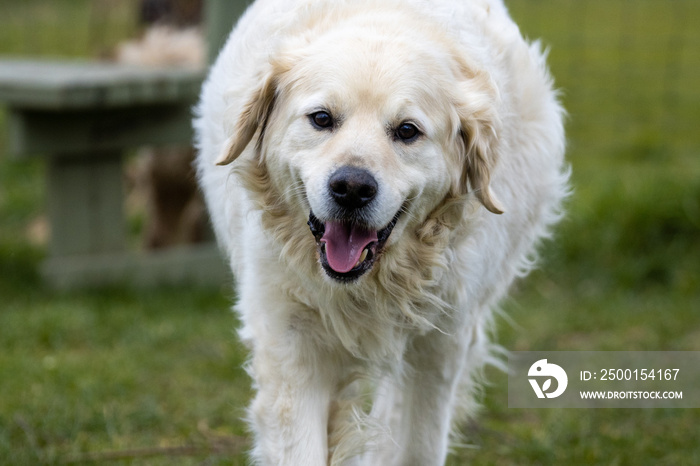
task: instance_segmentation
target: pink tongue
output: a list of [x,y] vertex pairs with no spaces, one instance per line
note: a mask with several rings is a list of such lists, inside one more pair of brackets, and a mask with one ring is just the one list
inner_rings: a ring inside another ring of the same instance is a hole
[[325,232],[320,241],[325,243],[326,255],[329,266],[335,271],[339,273],[346,273],[353,269],[360,258],[364,249],[372,242],[378,240],[376,231],[372,231],[356,226],[333,221],[325,223]]

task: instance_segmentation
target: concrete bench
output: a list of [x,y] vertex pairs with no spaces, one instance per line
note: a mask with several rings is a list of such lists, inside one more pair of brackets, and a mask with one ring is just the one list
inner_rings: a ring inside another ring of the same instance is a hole
[[4,103],[8,110],[9,152],[19,157],[41,155],[47,157],[47,198],[51,237],[48,256],[42,267],[42,274],[50,285],[61,288],[122,283],[144,286],[181,283],[216,285],[223,283],[228,275],[227,269],[215,245],[175,248],[157,252],[132,252],[127,249],[122,160],[125,149],[142,145],[190,143],[192,138],[191,117],[203,77],[203,72],[185,69],[146,69],[108,63],[31,61],[1,59],[0,64],[0,104]]

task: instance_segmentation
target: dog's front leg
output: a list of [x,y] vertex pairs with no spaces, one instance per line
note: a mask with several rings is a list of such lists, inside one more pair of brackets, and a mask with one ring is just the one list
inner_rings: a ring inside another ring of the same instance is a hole
[[376,417],[388,427],[390,435],[376,450],[366,455],[365,464],[369,466],[443,466],[448,450],[449,433],[460,380],[464,371],[467,343],[453,336],[435,332],[413,340],[405,355],[407,369],[399,381],[396,377],[386,377],[378,386],[371,414]]
[[327,430],[330,399],[337,387],[335,374],[339,365],[328,348],[323,348],[316,331],[316,320],[312,311],[290,312],[274,312],[275,316],[267,315],[266,319],[273,319],[247,329],[253,332],[253,352],[251,371],[257,393],[249,411],[250,422],[255,438],[253,455],[258,465],[293,466],[317,466],[326,465],[328,460]]

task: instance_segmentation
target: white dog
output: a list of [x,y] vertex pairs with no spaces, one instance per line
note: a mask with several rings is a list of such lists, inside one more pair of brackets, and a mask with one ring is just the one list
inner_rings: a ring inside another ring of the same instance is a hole
[[205,84],[195,123],[198,136],[200,179],[220,243],[228,255],[237,283],[242,339],[252,348],[250,370],[257,393],[248,414],[255,439],[253,455],[258,464],[311,466],[331,464],[426,466],[444,464],[454,414],[472,410],[478,375],[493,349],[488,337],[493,310],[516,277],[524,275],[531,266],[536,244],[558,217],[559,205],[567,190],[562,114],[539,45],[527,45],[500,0],[257,0],[244,15],[222,51]]

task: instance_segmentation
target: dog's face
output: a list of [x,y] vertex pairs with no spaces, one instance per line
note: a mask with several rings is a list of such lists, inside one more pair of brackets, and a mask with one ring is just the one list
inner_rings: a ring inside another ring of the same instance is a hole
[[305,218],[315,239],[322,269],[330,279],[341,282],[354,282],[374,267],[384,251],[421,223],[448,194],[466,193],[468,183],[486,207],[495,213],[500,211],[488,191],[489,169],[496,122],[493,109],[495,96],[486,76],[471,72],[450,50],[431,38],[422,41],[389,32],[364,31],[355,26],[338,27],[281,55],[274,61],[243,111],[220,163],[232,162],[256,135],[258,155],[268,171],[272,185],[295,215]]

